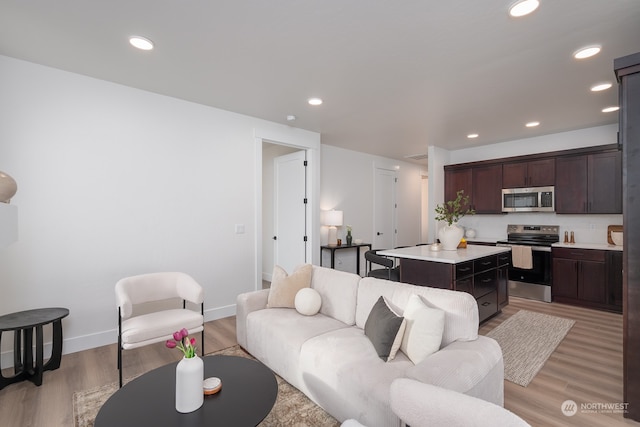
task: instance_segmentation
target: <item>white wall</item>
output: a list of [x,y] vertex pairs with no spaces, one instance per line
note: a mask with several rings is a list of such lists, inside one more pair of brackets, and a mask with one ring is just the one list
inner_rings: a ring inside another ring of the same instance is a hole
[[[444,178],[443,165],[454,164],[523,155],[550,152],[585,147],[613,144],[617,142],[618,125],[615,124],[560,133],[453,151],[448,151],[430,146],[429,157],[429,178],[435,177],[443,179],[438,185],[443,193]],[[607,225],[622,225],[622,215],[566,215],[551,213],[510,213],[502,215],[475,215],[462,218],[460,224],[477,230],[477,238],[498,239],[506,239],[506,228],[508,224],[538,224],[559,225],[561,236],[566,231],[574,231],[576,241],[586,243],[606,243]],[[442,193],[438,196],[430,197],[431,207],[443,202],[444,194]],[[433,147],[434,157],[431,157]]]
[[[186,271],[205,287],[205,307],[207,320],[234,314],[236,295],[256,288],[256,259],[260,209],[256,204],[260,194],[261,166],[256,164],[257,136],[319,149],[319,134],[272,123],[6,57],[0,55],[0,168],[12,174],[20,188],[11,203],[19,207],[19,240],[0,252],[1,314],[38,307],[59,306],[70,308],[70,316],[64,320],[64,353],[115,342],[117,318],[113,285],[122,277],[153,271]],[[11,340],[3,340],[3,368],[11,346]],[[245,234],[235,234],[235,224],[245,224]]]
[[[373,212],[374,180],[374,167],[382,167],[397,170],[398,179],[397,192],[397,207],[398,226],[397,245],[414,245],[421,241],[421,179],[425,172],[423,167],[413,164],[357,152],[327,145],[322,145],[322,159],[320,209],[324,211],[334,209],[344,211],[344,226],[338,228],[338,238],[346,239],[346,225],[351,225],[353,229],[352,234],[354,239],[361,239],[367,243],[372,243],[374,234]],[[355,272],[355,250],[336,250],[336,268],[341,270]],[[327,244],[327,228],[322,226],[321,233],[322,243]],[[329,265],[329,251],[325,251],[322,265]],[[361,262],[361,273],[364,273],[364,262]]]

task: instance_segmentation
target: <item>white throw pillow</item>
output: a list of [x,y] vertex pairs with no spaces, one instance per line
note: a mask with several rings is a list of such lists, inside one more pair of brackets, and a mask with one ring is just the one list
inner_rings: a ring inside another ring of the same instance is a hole
[[320,295],[315,289],[311,288],[303,288],[298,291],[295,297],[295,309],[301,314],[308,316],[312,316],[318,313],[321,307],[322,300]]
[[444,328],[444,320],[445,314],[443,310],[427,306],[419,295],[412,295],[409,299],[403,315],[407,323],[401,346],[401,350],[405,353],[414,364],[418,364],[428,356],[438,351],[441,345]]

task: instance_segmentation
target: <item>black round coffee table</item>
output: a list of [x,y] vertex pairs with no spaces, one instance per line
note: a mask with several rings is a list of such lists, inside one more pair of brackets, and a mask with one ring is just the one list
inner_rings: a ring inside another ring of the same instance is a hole
[[130,427],[151,426],[188,427],[205,426],[256,426],[268,415],[275,403],[278,391],[277,381],[273,372],[260,362],[242,357],[216,355],[204,357],[204,377],[219,377],[222,381],[222,390],[216,394],[204,397],[204,405],[195,411],[184,415],[175,410],[175,370],[177,362],[158,368],[139,377],[126,384],[109,398],[101,408],[95,420],[94,427]]

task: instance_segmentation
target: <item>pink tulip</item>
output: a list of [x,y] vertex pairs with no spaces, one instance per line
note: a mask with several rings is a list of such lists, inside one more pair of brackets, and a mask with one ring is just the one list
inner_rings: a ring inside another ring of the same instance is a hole
[[182,336],[181,331],[177,331],[173,333],[173,337],[175,341],[180,341],[182,340]]
[[191,346],[194,346],[195,348],[196,340],[195,338],[191,338],[190,341]]
[[186,328],[182,328],[184,329],[181,329],[180,333],[182,338],[187,337],[189,333],[188,332]]
[[176,342],[172,340],[167,340],[166,343],[166,347],[171,348],[175,348],[176,346]]

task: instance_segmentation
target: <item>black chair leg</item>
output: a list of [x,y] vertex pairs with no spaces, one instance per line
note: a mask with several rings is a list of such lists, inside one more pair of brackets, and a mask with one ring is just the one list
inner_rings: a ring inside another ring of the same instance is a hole
[[117,365],[119,373],[119,386],[121,389],[122,385],[122,347],[121,326],[121,322],[120,307],[118,310],[118,346]]
[[205,339],[204,330],[204,303],[201,303],[201,313],[203,317],[203,329],[201,333],[201,357],[204,357],[204,337]]

